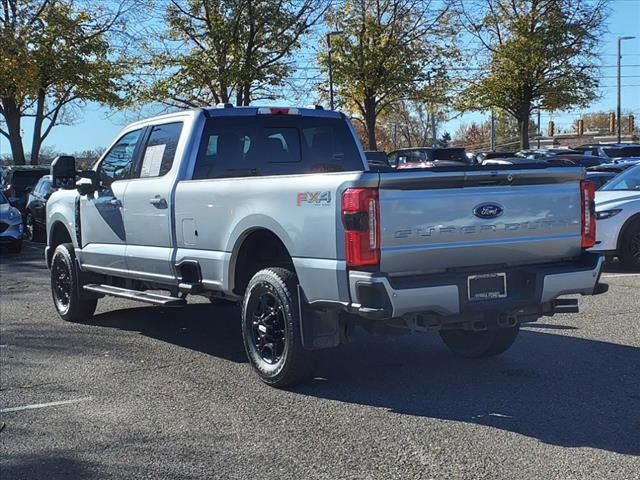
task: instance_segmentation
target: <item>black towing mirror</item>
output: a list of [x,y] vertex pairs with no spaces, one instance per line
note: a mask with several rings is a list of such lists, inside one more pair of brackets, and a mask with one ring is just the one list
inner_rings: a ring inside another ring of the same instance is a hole
[[58,188],[70,190],[76,188],[76,172],[75,157],[71,156],[57,156],[51,164],[50,171],[52,179],[53,188]]

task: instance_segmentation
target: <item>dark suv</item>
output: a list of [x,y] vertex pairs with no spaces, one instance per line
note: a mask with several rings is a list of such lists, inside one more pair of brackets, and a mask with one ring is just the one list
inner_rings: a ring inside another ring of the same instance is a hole
[[20,212],[24,214],[28,196],[42,176],[49,174],[49,167],[33,166],[9,166],[3,173],[3,192],[12,206],[16,207]]
[[30,241],[42,241],[46,231],[46,202],[53,191],[51,177],[50,175],[46,175],[41,178],[33,189],[29,194],[24,214],[24,227],[26,239]]

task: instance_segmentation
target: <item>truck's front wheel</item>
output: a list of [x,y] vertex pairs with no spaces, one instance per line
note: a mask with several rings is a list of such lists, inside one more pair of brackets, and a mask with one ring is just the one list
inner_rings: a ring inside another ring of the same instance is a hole
[[514,342],[519,332],[519,326],[511,327],[497,328],[483,331],[455,330],[444,330],[440,331],[440,336],[449,349],[458,356],[469,358],[477,358],[494,356],[502,353],[509,349]]
[[296,275],[283,268],[269,268],[260,271],[253,276],[246,289],[242,311],[242,332],[246,352],[253,369],[265,383],[275,387],[283,387],[301,381],[312,372],[311,352],[305,351],[302,345]]
[[81,285],[79,285],[79,277],[76,265],[73,245],[69,243],[65,243],[58,246],[54,252],[51,263],[51,286],[54,303],[57,311],[61,318],[67,321],[76,322],[89,320],[94,314],[97,304],[97,298],[86,298],[81,295]]

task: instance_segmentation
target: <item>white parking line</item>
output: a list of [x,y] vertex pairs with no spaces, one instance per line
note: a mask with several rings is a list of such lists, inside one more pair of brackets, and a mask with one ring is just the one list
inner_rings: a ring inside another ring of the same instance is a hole
[[25,410],[36,409],[48,407],[55,406],[78,403],[86,401],[91,400],[91,397],[86,397],[82,398],[74,399],[45,403],[27,405],[23,406],[0,409],[0,413],[4,413],[20,411]]
[[634,273],[627,273],[623,274],[604,274],[603,273],[602,278],[606,278],[625,277],[636,277],[640,276],[640,274]]

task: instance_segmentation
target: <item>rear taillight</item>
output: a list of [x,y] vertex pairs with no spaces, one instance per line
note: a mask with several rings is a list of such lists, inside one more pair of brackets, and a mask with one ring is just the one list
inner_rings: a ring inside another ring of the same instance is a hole
[[581,199],[581,244],[582,248],[590,248],[594,246],[596,241],[596,226],[595,203],[595,193],[597,186],[591,182],[582,180],[580,183]]
[[378,266],[380,259],[379,241],[380,243],[378,190],[374,188],[349,188],[342,194],[342,219],[345,230],[345,248],[347,267]]

